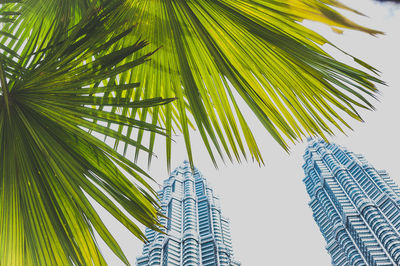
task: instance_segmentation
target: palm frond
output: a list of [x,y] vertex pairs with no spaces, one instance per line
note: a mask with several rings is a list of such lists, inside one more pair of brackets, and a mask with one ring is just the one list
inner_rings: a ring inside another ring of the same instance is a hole
[[[131,36],[142,36],[152,44],[146,49],[162,47],[152,58],[152,62],[134,69],[123,78],[143,77],[142,97],[176,97],[180,99],[172,105],[160,107],[157,113],[142,113],[141,119],[146,120],[149,115],[157,115],[160,122],[170,132],[179,128],[183,133],[191,162],[190,121],[196,125],[213,160],[214,156],[213,147],[218,154],[231,160],[240,160],[242,154],[246,156],[246,145],[253,159],[262,164],[263,159],[244,115],[237,104],[238,98],[242,98],[271,135],[283,148],[288,149],[288,141],[294,142],[303,136],[333,134],[335,128],[343,131],[345,127],[351,128],[345,116],[335,110],[341,110],[354,119],[361,121],[357,108],[373,109],[370,101],[377,93],[374,82],[383,83],[379,79],[365,72],[338,61],[322,50],[321,45],[329,43],[324,37],[298,23],[305,19],[321,22],[336,28],[345,28],[362,31],[373,35],[381,33],[358,25],[340,15],[334,8],[340,8],[357,12],[334,0],[296,0],[286,1],[262,0],[248,1],[220,0],[158,0],[144,1],[128,0],[122,12],[127,20],[138,25]],[[167,139],[167,160],[169,165],[171,154],[171,142]],[[354,58],[363,67],[376,73],[375,69],[362,61]]]
[[[237,103],[238,98],[243,99],[276,141],[286,150],[289,146],[288,141],[295,142],[304,136],[333,134],[335,128],[341,131],[350,127],[347,116],[337,113],[338,108],[354,119],[361,121],[357,108],[372,109],[371,99],[376,95],[375,82],[384,83],[374,76],[336,60],[320,48],[324,44],[330,44],[325,38],[301,24],[302,20],[311,20],[327,24],[340,33],[343,28],[362,31],[372,35],[382,33],[356,24],[340,14],[337,9],[359,13],[335,0],[292,0],[288,1],[262,0],[245,1],[223,0],[177,0],[119,0],[125,3],[119,11],[119,17],[137,26],[125,40],[125,45],[131,44],[140,35],[151,44],[141,51],[147,53],[159,48],[149,64],[144,64],[119,77],[123,81],[142,80],[141,85],[136,90],[134,100],[152,97],[179,98],[172,104],[149,110],[135,111],[130,115],[144,121],[151,120],[166,128],[168,133],[183,132],[190,162],[192,162],[190,131],[197,128],[213,161],[215,151],[223,158],[240,161],[249,151],[252,158],[263,164],[263,159],[247,122]],[[21,11],[20,27],[17,32],[21,42],[32,29],[31,18],[44,28],[54,25],[59,28],[63,28],[77,20],[88,6],[95,5],[99,8],[107,1],[73,0],[64,1],[26,0],[26,8]],[[169,169],[172,151],[171,139],[166,139],[167,163]],[[376,69],[354,57],[357,63],[376,74]],[[150,133],[150,150],[154,148],[155,133]],[[140,131],[135,138],[137,142],[142,142],[144,132]],[[46,15],[41,18],[36,15],[39,11]],[[136,150],[135,159],[139,156],[140,149]]]
[[[13,32],[3,35],[3,43],[9,49],[1,54],[0,61],[0,209],[0,265],[106,265],[94,236],[95,230],[115,254],[125,263],[129,264],[118,244],[103,223],[88,198],[95,200],[140,239],[146,240],[137,223],[158,230],[158,208],[154,192],[149,183],[152,179],[141,169],[99,138],[106,136],[151,154],[149,149],[115,129],[119,127],[141,129],[166,136],[166,131],[154,124],[132,118],[130,114],[141,108],[152,109],[170,102],[174,99],[157,97],[135,101],[131,100],[139,83],[119,81],[116,77],[146,62],[152,51],[139,56],[138,52],[146,47],[147,43],[139,40],[129,45],[111,51],[111,47],[134,30],[123,23],[115,24],[115,6],[109,5],[102,8],[88,8],[82,18],[68,33],[53,29],[54,25],[46,28],[47,33],[40,31],[33,34],[25,46],[15,46]],[[12,4],[0,12],[3,16],[7,16],[6,10],[21,8]],[[134,179],[134,184],[129,180],[128,175]],[[6,25],[5,29],[13,28]]]

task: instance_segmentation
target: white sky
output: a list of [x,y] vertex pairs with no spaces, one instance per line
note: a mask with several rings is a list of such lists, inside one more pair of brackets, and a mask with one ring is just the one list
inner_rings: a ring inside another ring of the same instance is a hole
[[[225,166],[221,163],[219,171],[215,169],[204,148],[198,135],[193,137],[193,149],[195,153],[195,165],[209,181],[221,199],[222,213],[230,219],[235,257],[245,265],[300,265],[313,266],[330,265],[330,258],[325,249],[326,244],[312,216],[311,210],[308,206],[309,199],[302,181],[304,175],[302,168],[305,144],[299,144],[293,147],[290,155],[285,153],[250,114],[246,114],[264,157],[267,166],[259,168],[257,164],[251,162]],[[362,112],[365,123],[351,122],[354,132],[348,130],[348,136],[341,135],[332,139],[335,143],[347,147],[355,153],[362,153],[377,169],[385,169],[400,186],[400,138],[399,116],[400,112],[400,73],[399,69],[400,55],[400,8],[389,4],[380,4],[371,0],[343,0],[341,1],[370,17],[366,18],[349,14],[352,19],[365,26],[384,31],[386,35],[375,38],[368,35],[348,30],[342,35],[333,34],[328,27],[317,27],[321,33],[339,47],[379,69],[382,73],[381,78],[389,84],[378,88],[382,91],[380,102],[375,102],[376,112]],[[135,258],[142,253],[142,244],[121,225],[102,210],[101,215],[120,244],[131,263],[135,266]],[[158,160],[154,160],[150,173],[160,183],[167,178],[163,148],[155,152],[160,155]],[[176,143],[173,149],[173,169],[181,164],[186,157],[183,138],[175,137]],[[99,243],[110,266],[123,265],[117,258],[100,240]],[[341,56],[340,60],[347,60]]]

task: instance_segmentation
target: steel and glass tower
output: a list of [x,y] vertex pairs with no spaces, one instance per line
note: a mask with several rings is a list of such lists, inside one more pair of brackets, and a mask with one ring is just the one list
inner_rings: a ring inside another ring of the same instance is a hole
[[326,248],[332,258],[332,265],[368,265],[385,266],[400,265],[400,189],[393,181],[385,171],[377,170],[365,160],[362,155],[352,153],[345,148],[319,140],[310,140],[304,156],[305,163],[303,167],[305,174],[304,182],[308,193],[311,198],[309,205],[312,209],[314,218],[327,243]]
[[187,266],[196,265],[207,265],[212,266],[221,265],[228,265],[239,266],[241,264],[233,259],[233,254],[229,224],[229,220],[221,215],[221,210],[218,197],[215,196],[212,189],[207,183],[202,174],[195,168],[192,174],[188,161],[184,161],[184,163],[173,171],[168,179],[164,181],[163,189],[159,193],[159,197],[163,214],[169,218],[161,218],[161,223],[166,227],[165,234],[146,229],[146,236],[149,240],[144,246],[142,256],[137,258],[136,264],[140,266],[145,265],[183,265]]

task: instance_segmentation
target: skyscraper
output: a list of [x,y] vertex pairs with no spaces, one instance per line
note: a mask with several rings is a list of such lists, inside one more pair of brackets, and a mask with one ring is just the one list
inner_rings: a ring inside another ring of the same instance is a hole
[[149,240],[144,246],[142,256],[138,257],[136,262],[138,266],[147,265],[183,265],[187,266],[196,265],[222,265],[240,266],[241,264],[233,259],[233,254],[229,224],[229,220],[221,215],[221,210],[218,197],[215,196],[212,189],[207,183],[205,179],[199,171],[195,168],[193,174],[188,161],[184,161],[184,163],[173,171],[168,179],[164,181],[163,189],[159,193],[159,197],[163,214],[169,218],[161,218],[161,223],[166,227],[165,234],[146,229],[146,236]]
[[385,171],[376,169],[366,161],[362,155],[352,153],[345,148],[332,144],[328,144],[321,140],[310,140],[304,156],[305,163],[303,167],[305,174],[304,182],[308,193],[311,198],[309,205],[312,209],[314,218],[327,243],[326,248],[332,258],[332,265],[370,265],[383,266],[400,265],[400,189],[393,181]]

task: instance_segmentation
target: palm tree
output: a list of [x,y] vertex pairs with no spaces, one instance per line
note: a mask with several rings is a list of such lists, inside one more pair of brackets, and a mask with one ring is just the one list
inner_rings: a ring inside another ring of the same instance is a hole
[[[0,265],[105,264],[93,235],[93,228],[120,258],[128,264],[121,250],[89,202],[88,197],[94,199],[138,237],[144,240],[144,236],[135,223],[120,210],[125,209],[137,222],[158,231],[158,208],[150,182],[150,177],[134,163],[124,158],[129,146],[135,147],[135,161],[141,152],[147,152],[150,164],[157,135],[166,138],[167,164],[169,169],[172,149],[170,133],[181,131],[184,136],[189,158],[193,162],[190,140],[190,127],[198,129],[213,161],[215,151],[223,158],[239,161],[249,155],[260,163],[264,163],[250,128],[237,103],[238,97],[244,100],[271,135],[284,149],[288,149],[288,141],[295,142],[304,136],[333,134],[335,128],[341,131],[350,124],[336,110],[341,110],[349,116],[361,121],[357,108],[373,109],[370,99],[377,95],[374,83],[383,83],[378,78],[334,59],[321,48],[322,44],[334,45],[299,22],[305,19],[325,23],[338,32],[345,28],[362,31],[374,35],[380,32],[362,27],[341,16],[334,7],[356,12],[334,0],[293,0],[284,2],[272,0],[233,1],[229,0],[140,0],[26,0],[21,2],[14,0],[2,5],[0,22],[5,23],[2,30],[0,66],[1,94],[0,105],[1,185],[0,208],[1,221]],[[377,70],[358,59],[353,59],[363,67],[376,74]],[[146,131],[151,136],[148,148],[141,144]],[[99,136],[113,138],[115,147],[108,146]],[[131,182],[125,175],[130,175],[136,182]],[[138,41],[139,36],[150,42]]]

